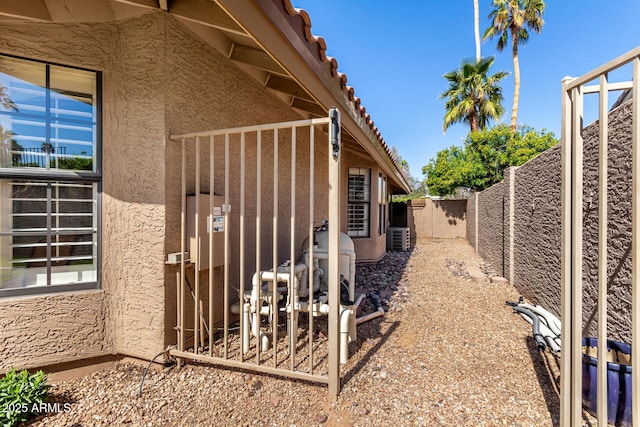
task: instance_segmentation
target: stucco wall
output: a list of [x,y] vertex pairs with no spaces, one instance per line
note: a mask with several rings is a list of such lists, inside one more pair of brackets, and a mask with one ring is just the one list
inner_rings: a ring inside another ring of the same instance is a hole
[[[166,122],[168,133],[174,134],[231,128],[241,126],[299,120],[300,116],[274,95],[207,44],[197,38],[187,29],[169,17],[167,21],[167,109]],[[236,298],[242,277],[246,289],[250,288],[252,276],[256,269],[257,160],[257,135],[253,132],[245,135],[245,251],[241,258],[240,232],[240,199],[241,143],[239,134],[231,135],[229,147],[229,202],[231,209],[229,221],[230,249],[229,281],[232,298]],[[291,131],[281,130],[278,134],[277,185],[278,207],[278,264],[290,259],[291,223]],[[273,131],[262,132],[261,145],[261,246],[261,269],[266,270],[273,266],[274,138]],[[165,188],[167,201],[166,232],[166,252],[180,252],[181,166],[181,142],[169,141],[165,145],[167,177]],[[298,258],[302,242],[309,234],[309,130],[300,128],[296,136],[295,171],[296,196],[294,253]],[[314,221],[318,225],[323,218],[327,218],[328,183],[327,136],[316,129],[313,173],[315,178]],[[167,267],[166,272],[166,342],[175,342],[175,277],[174,267]],[[214,138],[214,193],[225,195],[225,148],[224,137]],[[203,138],[200,147],[201,162],[200,192],[211,192],[209,175],[210,155],[209,138]],[[186,161],[188,166],[187,193],[195,193],[195,139],[187,140]],[[208,293],[208,272],[201,276],[201,293]],[[223,305],[215,303],[216,312],[221,313]],[[244,270],[240,265],[240,259],[244,260]]]
[[[631,239],[632,185],[631,171],[632,147],[631,138],[632,106],[630,101],[609,113],[608,204],[608,260],[607,264],[608,312],[608,332],[613,339],[631,343]],[[597,327],[597,290],[598,258],[597,254],[598,224],[597,210],[599,201],[597,177],[598,161],[598,122],[587,126],[583,133],[585,144],[584,174],[583,237],[583,270],[584,280],[583,320],[585,327],[585,335],[595,336]]]
[[505,276],[504,260],[505,252],[508,254],[508,249],[505,251],[504,238],[505,240],[505,223],[504,218],[506,206],[505,199],[508,195],[508,185],[503,181],[475,195],[479,200],[477,215],[478,227],[478,252],[486,261],[490,263],[497,273]]
[[107,72],[113,75],[104,107],[104,131],[103,260],[103,287],[109,290],[107,299],[113,320],[114,352],[146,358],[153,357],[162,347],[164,335],[164,258],[165,199],[163,183],[165,179],[164,152],[165,131],[164,90],[162,83],[166,76],[164,43],[166,35],[163,14],[155,13],[117,23],[118,36],[115,48],[117,63]]
[[[560,249],[561,227],[561,146],[557,145],[519,167],[515,173],[513,222],[514,230],[513,284],[528,300],[542,305],[557,315],[561,313],[561,266]],[[631,292],[630,288],[631,266],[631,103],[627,102],[609,113],[608,210],[608,334],[611,339],[627,342],[631,341]],[[598,121],[585,126],[583,133],[584,144],[583,241],[583,326],[583,336],[596,335],[597,319],[598,229]],[[479,253],[495,267],[500,266],[505,276],[509,271],[509,190],[507,180],[478,194]],[[468,240],[473,242],[475,229],[468,227]],[[470,210],[475,203],[473,198],[467,203]]]
[[[0,36],[0,52],[103,71],[103,105],[102,270],[100,291],[0,300],[1,320],[0,338],[2,366],[33,367],[110,354],[121,354],[149,358],[175,340],[175,268],[165,265],[166,253],[180,251],[180,215],[181,199],[180,176],[181,144],[169,140],[166,135],[301,119],[295,111],[169,15],[160,11],[112,24],[60,24],[4,23]],[[232,136],[229,154],[230,163],[231,247],[231,288],[235,291],[242,276],[247,287],[255,268],[255,219],[245,222],[246,244],[245,269],[240,272],[239,229],[240,138]],[[278,150],[278,260],[282,262],[290,257],[291,155],[291,134],[280,132]],[[309,232],[309,136],[301,130],[296,139],[296,199],[295,252],[298,256],[301,244]],[[262,141],[262,269],[271,268],[274,134],[265,132]],[[317,129],[314,166],[316,193],[313,222],[328,218],[327,136]],[[255,134],[247,135],[246,216],[255,218],[256,149]],[[224,194],[224,142],[216,139],[215,193]],[[364,257],[379,258],[385,249],[384,236],[361,248]],[[208,161],[202,163],[201,192],[209,192]],[[196,156],[193,140],[186,153],[190,172]],[[343,201],[346,201],[346,161],[343,156]],[[188,176],[188,192],[195,192],[195,176]],[[208,144],[202,144],[203,159],[208,152]],[[373,186],[372,201],[377,198],[377,186]],[[377,218],[372,218],[372,228],[377,225]]]
[[466,232],[466,237],[470,245],[475,248],[476,246],[476,208],[477,194],[475,194],[467,200],[466,207],[466,216],[465,220]]
[[105,338],[106,311],[103,307],[104,303],[104,291],[95,290],[55,295],[44,297],[9,298],[0,300],[0,309],[2,313],[0,317],[0,372],[16,367],[16,369],[54,364],[64,361],[77,360],[110,353],[110,343]]
[[[11,367],[24,368],[92,357],[112,353],[114,348],[110,324],[111,318],[104,308],[107,303],[105,297],[111,284],[104,281],[102,291],[67,293],[58,295],[0,299],[0,371]],[[117,30],[111,25],[55,24],[44,24],[3,21],[0,33],[0,52],[30,58],[99,70],[112,69],[116,60]],[[113,83],[117,76],[111,73],[104,73],[104,100],[113,98]]]
[[560,313],[560,265],[561,209],[560,204],[561,192],[561,146],[557,145],[518,168],[516,175],[515,186],[515,200],[514,271],[514,282],[520,291],[533,301],[545,301],[544,306],[558,314]]
[[[341,213],[341,231],[346,234],[347,226],[348,180],[348,168],[350,167],[370,169],[370,196],[369,237],[352,237],[357,258],[357,262],[374,262],[380,259],[386,252],[386,234],[378,235],[378,223],[379,218],[378,205],[379,194],[378,187],[378,177],[381,172],[376,163],[369,158],[355,151],[347,149],[342,149],[341,170],[342,199],[344,208]],[[387,219],[388,217],[388,205],[387,207]]]
[[[4,53],[103,71],[103,110],[102,263],[101,290],[80,299],[75,293],[0,300],[0,310],[7,314],[24,313],[17,318],[24,323],[22,329],[6,328],[0,331],[1,342],[23,344],[19,349],[4,345],[4,364],[22,367],[38,366],[115,353],[151,358],[162,346],[164,335],[164,210],[164,87],[158,83],[164,81],[164,18],[161,13],[109,24],[70,24],[4,23],[0,36],[0,51]],[[46,310],[51,319],[44,315],[34,323],[28,320]],[[43,325],[57,332],[43,335]],[[54,348],[51,354],[33,349]],[[71,315],[76,321],[67,321]],[[26,360],[23,355],[33,356]]]
[[418,238],[462,238],[466,237],[466,200],[443,200],[419,199],[410,201],[407,211],[408,225],[411,229],[413,241],[414,235]]

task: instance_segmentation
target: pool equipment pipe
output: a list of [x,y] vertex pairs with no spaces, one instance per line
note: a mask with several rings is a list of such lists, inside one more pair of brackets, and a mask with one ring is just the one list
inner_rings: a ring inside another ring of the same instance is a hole
[[[232,305],[231,312],[243,315],[241,335],[244,352],[249,352],[251,334],[260,341],[261,352],[267,351],[270,345],[270,336],[261,330],[260,323],[262,315],[270,318],[275,310],[289,313],[289,323],[290,347],[296,344],[291,341],[297,326],[297,317],[299,312],[306,312],[315,317],[329,314],[327,285],[324,272],[328,266],[328,234],[326,229],[315,233],[317,243],[314,247],[314,258],[309,260],[309,250],[303,249],[303,261],[292,267],[288,261],[277,267],[275,272],[272,270],[256,272],[253,276],[251,290],[247,290],[241,298],[242,302]],[[355,285],[355,263],[356,257],[352,240],[341,232],[340,268],[341,278],[340,288],[341,292],[339,316],[340,328],[340,363],[346,363],[348,359],[348,342],[356,339],[355,305],[353,301]],[[313,290],[309,289],[309,274],[313,275],[314,283]],[[278,304],[285,298],[284,308]],[[275,301],[273,290],[275,286]]]
[[[542,322],[540,322],[540,333],[543,337],[547,343],[549,348],[555,353],[559,353],[561,348],[560,346],[561,344],[559,337],[554,336],[553,332]],[[533,325],[533,320],[527,315],[523,313],[520,313],[523,318],[528,322]]]
[[540,332],[540,321],[536,314],[527,309],[523,308],[518,305],[513,306],[513,311],[524,314],[530,318],[532,322],[533,328],[533,336],[538,345],[538,349],[542,351],[546,350],[547,344],[544,338]]
[[538,305],[534,306],[526,303],[519,303],[518,306],[529,310],[538,315],[541,319],[551,331],[554,335],[559,337],[561,333],[561,323],[559,319],[554,315],[550,312],[546,310],[542,307]]

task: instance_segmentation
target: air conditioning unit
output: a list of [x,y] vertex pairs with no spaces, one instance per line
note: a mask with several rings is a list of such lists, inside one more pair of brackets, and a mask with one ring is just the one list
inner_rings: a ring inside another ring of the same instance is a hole
[[388,227],[387,230],[387,251],[410,251],[410,229],[407,227]]

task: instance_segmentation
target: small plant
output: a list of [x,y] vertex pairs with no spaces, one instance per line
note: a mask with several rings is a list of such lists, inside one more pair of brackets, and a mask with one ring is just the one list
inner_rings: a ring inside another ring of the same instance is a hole
[[34,374],[30,374],[26,369],[18,372],[11,368],[0,381],[0,421],[3,427],[11,427],[26,421],[37,411],[38,405],[48,400],[50,386],[47,382],[47,376],[43,371],[39,371]]

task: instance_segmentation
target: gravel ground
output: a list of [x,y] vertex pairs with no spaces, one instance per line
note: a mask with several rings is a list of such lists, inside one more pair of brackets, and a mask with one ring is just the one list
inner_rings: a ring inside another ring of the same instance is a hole
[[[482,261],[464,240],[420,240],[410,253],[390,253],[376,265],[358,266],[358,288],[377,293],[388,311],[386,315],[358,325],[358,340],[350,344],[350,361],[342,367],[342,393],[336,401],[329,397],[326,386],[204,365],[188,365],[180,370],[169,368],[148,372],[141,399],[137,397],[143,366],[123,363],[76,380],[59,383],[53,389],[54,401],[71,403],[71,412],[45,415],[34,423],[40,426],[102,426],[119,425],[152,426],[178,425],[341,426],[559,426],[559,400],[557,392],[558,362],[549,352],[540,355],[531,336],[530,326],[505,305],[505,300],[517,300],[519,295],[511,285],[472,282],[464,275],[464,266],[480,266]],[[373,309],[368,299],[362,304],[365,312]]]

